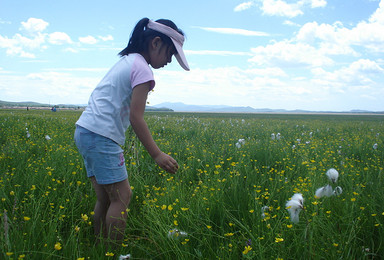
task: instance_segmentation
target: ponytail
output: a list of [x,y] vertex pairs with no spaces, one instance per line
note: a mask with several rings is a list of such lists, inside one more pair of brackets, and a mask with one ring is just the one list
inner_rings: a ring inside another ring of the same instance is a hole
[[127,55],[130,53],[139,53],[144,50],[143,49],[143,35],[149,20],[148,18],[142,18],[136,25],[133,30],[127,47],[118,54],[121,56]]
[[[148,29],[147,27],[149,20],[148,18],[142,18],[136,25],[133,30],[126,48],[122,50],[118,55],[122,57],[131,53],[142,53],[148,51],[148,45],[151,40],[156,37],[160,37],[167,45],[172,46],[173,44],[171,39],[167,36],[161,33],[151,29]],[[172,21],[164,19],[160,19],[156,21],[170,27],[179,32],[182,36],[184,33],[179,29],[177,27]]]

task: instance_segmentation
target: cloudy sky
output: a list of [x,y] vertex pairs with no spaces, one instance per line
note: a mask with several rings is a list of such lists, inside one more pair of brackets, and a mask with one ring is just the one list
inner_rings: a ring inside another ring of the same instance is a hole
[[135,23],[144,17],[154,19],[165,18],[173,20],[186,34],[185,52],[191,68],[188,73],[179,67],[176,60],[165,68],[154,71],[156,82],[155,91],[149,95],[150,106],[165,102],[182,102],[186,104],[208,105],[250,106],[255,108],[324,110],[343,111],[358,109],[384,112],[384,0],[197,0],[191,1],[169,0],[152,0],[140,1],[118,0],[105,1],[97,0],[56,0],[0,0],[0,100],[13,101],[32,101],[54,104],[86,104],[93,89],[112,65],[119,59],[117,53],[125,47]]

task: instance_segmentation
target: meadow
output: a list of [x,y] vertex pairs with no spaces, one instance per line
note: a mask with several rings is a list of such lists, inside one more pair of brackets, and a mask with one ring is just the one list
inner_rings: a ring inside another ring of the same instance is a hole
[[[166,173],[155,164],[130,129],[127,133],[125,156],[133,197],[127,213],[128,221],[124,243],[117,249],[106,248],[101,244],[97,244],[93,235],[92,218],[95,195],[87,178],[82,160],[73,141],[74,125],[81,111],[17,110],[0,110],[0,259],[118,259],[119,255],[132,254],[131,259],[382,259],[384,255],[384,172],[384,117],[380,115],[317,115],[146,113],[145,117],[159,147],[177,160],[181,169],[174,175]],[[292,222],[286,204],[295,193],[301,193],[304,199],[297,224]],[[320,197],[315,196],[316,191],[328,184],[334,190],[338,186],[342,188],[339,192]],[[336,183],[330,182],[325,173],[333,167],[340,174]]]

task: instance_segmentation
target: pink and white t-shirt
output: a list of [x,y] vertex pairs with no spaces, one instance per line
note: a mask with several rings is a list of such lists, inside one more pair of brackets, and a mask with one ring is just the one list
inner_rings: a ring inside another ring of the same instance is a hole
[[155,85],[153,73],[145,59],[140,54],[134,53],[122,57],[109,71],[97,86],[92,93],[89,100],[88,105],[76,124],[93,132],[111,139],[119,144],[123,145],[125,140],[125,133],[130,124],[129,118],[131,97],[133,88],[138,85],[143,83],[150,82],[152,90]]

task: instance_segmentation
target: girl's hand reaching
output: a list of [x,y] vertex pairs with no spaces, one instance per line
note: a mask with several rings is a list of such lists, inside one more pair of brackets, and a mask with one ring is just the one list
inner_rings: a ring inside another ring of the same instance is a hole
[[155,162],[163,169],[168,172],[173,174],[177,172],[179,166],[175,159],[163,152],[161,152],[155,159],[154,157]]

